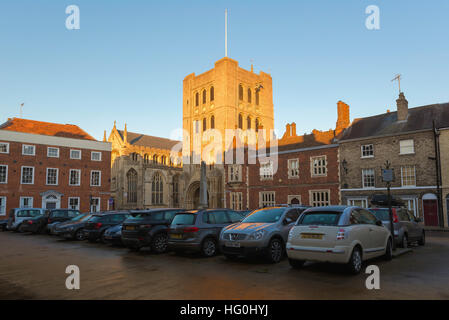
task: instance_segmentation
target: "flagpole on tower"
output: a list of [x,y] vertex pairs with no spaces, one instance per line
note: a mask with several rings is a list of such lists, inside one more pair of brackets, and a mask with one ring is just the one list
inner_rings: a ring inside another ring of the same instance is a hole
[[227,46],[227,9],[225,9],[225,57],[229,56],[228,55]]
[[21,103],[20,108],[20,118],[23,118],[23,109],[24,103]]

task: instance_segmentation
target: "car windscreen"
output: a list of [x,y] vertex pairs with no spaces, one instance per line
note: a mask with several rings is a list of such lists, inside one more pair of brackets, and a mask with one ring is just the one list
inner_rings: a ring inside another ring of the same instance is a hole
[[273,223],[277,222],[285,211],[285,208],[273,208],[269,209],[260,209],[253,212],[244,219],[243,218],[242,223]]
[[369,211],[373,213],[375,215],[378,220],[385,221],[389,221],[389,209],[385,208],[386,209],[369,209]]
[[196,215],[195,214],[191,214],[185,213],[187,214],[177,214],[174,218],[172,222],[172,225],[192,225],[194,224],[196,219]]
[[313,212],[304,213],[300,218],[297,223],[297,225],[315,225],[332,226],[336,226],[338,223],[341,214],[340,212],[330,211],[311,211]]
[[92,217],[89,221],[89,222],[93,222],[94,223],[102,221],[104,218],[104,216],[92,216]]
[[86,216],[85,214],[81,214],[71,219],[71,221],[79,221],[86,217]]
[[67,217],[68,213],[67,211],[52,211],[50,215],[51,218],[62,218]]

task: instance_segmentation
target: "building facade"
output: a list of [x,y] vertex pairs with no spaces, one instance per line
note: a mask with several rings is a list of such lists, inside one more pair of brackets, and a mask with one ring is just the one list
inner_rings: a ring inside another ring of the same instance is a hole
[[349,106],[340,101],[338,105],[338,118],[336,130],[322,131],[315,130],[310,134],[297,136],[295,123],[287,124],[283,137],[277,141],[278,149],[274,152],[270,152],[269,157],[261,158],[251,162],[251,153],[247,147],[245,151],[245,164],[226,164],[226,199],[229,208],[239,210],[254,209],[281,204],[301,204],[315,206],[335,205],[340,203],[339,164],[339,147],[335,140],[349,124]]
[[160,207],[182,207],[184,200],[183,196],[184,184],[181,154],[172,152],[173,148],[182,142],[173,140],[140,134],[127,131],[126,123],[124,130],[117,130],[115,122],[108,139],[112,146],[111,167],[111,191],[115,209],[138,209]]
[[444,216],[444,225],[449,228],[449,127],[445,127],[443,128],[439,128],[440,135],[439,138],[439,149],[440,153],[441,173],[442,190],[441,191],[442,197],[442,201]]
[[83,212],[95,212],[108,209],[110,197],[110,166],[111,148],[109,143],[97,141],[78,127],[74,125],[66,125],[14,118],[0,125],[0,215],[8,215],[10,209],[21,207],[50,208],[70,208],[77,209]]
[[386,168],[387,160],[394,173],[394,180],[391,184],[391,194],[396,198],[402,199],[415,216],[420,217],[424,220],[425,225],[432,226],[443,225],[441,210],[438,210],[438,199],[437,158],[435,138],[433,126],[440,127],[449,127],[449,104],[437,104],[408,109],[408,102],[402,92],[397,100],[397,111],[355,120],[339,140],[340,147],[341,181],[342,204],[355,205],[368,207],[373,196],[377,194],[386,194],[387,186],[382,177],[382,169]]

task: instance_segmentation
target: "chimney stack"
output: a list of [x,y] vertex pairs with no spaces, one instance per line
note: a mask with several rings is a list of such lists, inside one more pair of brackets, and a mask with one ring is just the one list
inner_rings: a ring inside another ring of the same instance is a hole
[[408,101],[407,101],[403,92],[400,92],[399,97],[396,101],[397,105],[397,119],[398,121],[402,121],[407,120],[408,114]]

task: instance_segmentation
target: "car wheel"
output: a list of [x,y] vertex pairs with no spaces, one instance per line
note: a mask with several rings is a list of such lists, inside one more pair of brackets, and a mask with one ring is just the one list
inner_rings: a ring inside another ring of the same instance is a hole
[[425,233],[423,230],[421,237],[418,242],[418,243],[420,246],[424,246],[425,244]]
[[402,248],[407,248],[408,246],[408,238],[407,234],[404,233],[402,238],[401,245]]
[[203,256],[210,257],[214,256],[217,252],[217,245],[215,240],[211,238],[207,238],[203,241],[202,246],[202,252]]
[[277,238],[275,238],[270,241],[267,252],[267,257],[269,262],[273,263],[277,263],[282,259],[283,253],[283,244],[281,240]]
[[168,236],[167,234],[162,232],[163,233],[159,233],[154,236],[151,243],[151,249],[156,253],[163,253],[167,251],[168,243]]
[[80,229],[76,231],[74,235],[74,239],[78,241],[81,241],[85,239],[83,230],[81,229]]
[[289,259],[289,262],[290,266],[296,269],[299,269],[303,267],[305,263],[305,261],[303,260]]
[[384,257],[385,260],[390,261],[393,257],[392,245],[392,241],[390,237],[387,243],[386,251]]
[[360,272],[362,268],[362,252],[360,247],[356,246],[353,250],[349,261],[348,264],[348,268],[350,272],[350,273],[355,274],[361,273]]

